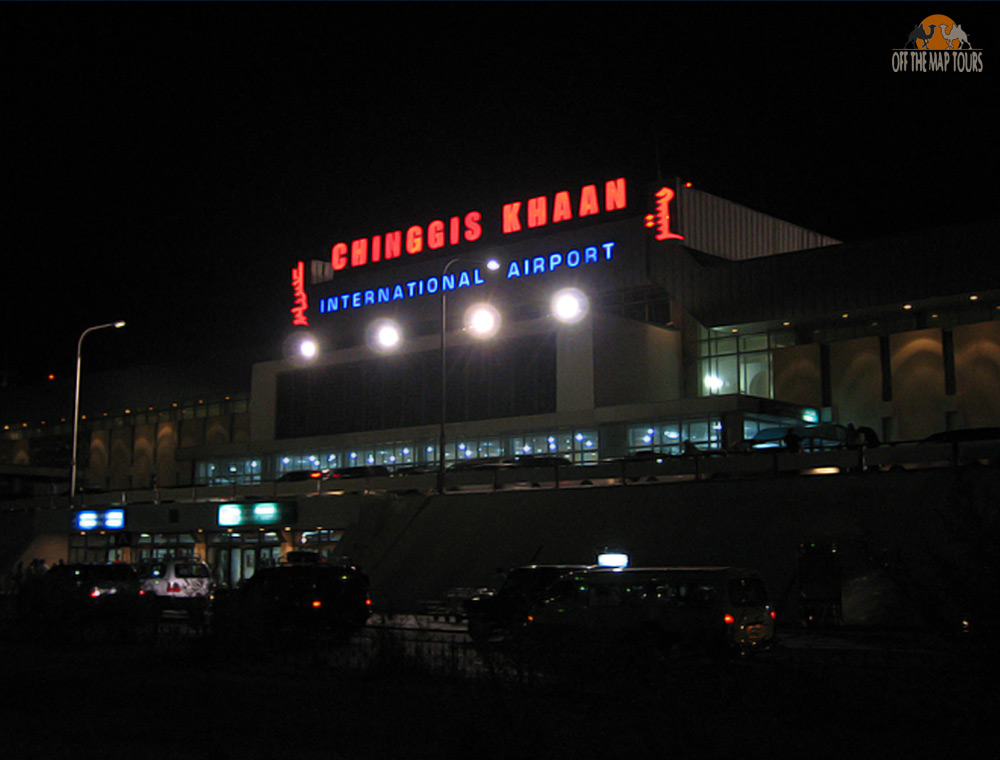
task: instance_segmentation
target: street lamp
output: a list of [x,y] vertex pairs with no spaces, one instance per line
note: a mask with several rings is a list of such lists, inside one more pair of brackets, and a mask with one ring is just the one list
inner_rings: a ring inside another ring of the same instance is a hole
[[[446,465],[445,449],[446,443],[447,387],[447,364],[446,343],[447,321],[447,292],[444,286],[444,279],[452,265],[463,261],[477,263],[479,261],[457,257],[448,261],[442,269],[440,295],[441,314],[440,319],[440,350],[441,368],[438,467],[438,493],[444,493]],[[492,337],[499,328],[499,314],[491,307],[482,305],[471,309],[466,314],[466,323],[468,332],[478,338]],[[493,258],[486,262],[487,270],[497,271],[501,264]]]
[[85,336],[91,332],[106,328],[121,328],[125,326],[125,321],[119,321],[93,326],[83,331],[78,341],[76,366],[73,436],[71,466],[71,476],[70,497],[71,505],[75,502],[76,494],[77,472],[78,432],[80,412],[79,408],[82,344]]

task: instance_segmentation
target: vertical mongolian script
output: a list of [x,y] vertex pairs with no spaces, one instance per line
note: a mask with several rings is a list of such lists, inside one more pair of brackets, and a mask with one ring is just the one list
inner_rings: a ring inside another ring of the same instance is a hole
[[308,298],[305,289],[305,267],[303,261],[299,261],[296,266],[291,269],[291,281],[294,298],[294,304],[290,310],[293,317],[292,325],[296,326],[308,326],[309,324],[306,312],[308,308]]
[[684,236],[670,231],[670,213],[669,206],[670,202],[675,196],[674,190],[664,186],[655,193],[655,213],[646,216],[646,226],[656,231],[655,240],[684,240]]

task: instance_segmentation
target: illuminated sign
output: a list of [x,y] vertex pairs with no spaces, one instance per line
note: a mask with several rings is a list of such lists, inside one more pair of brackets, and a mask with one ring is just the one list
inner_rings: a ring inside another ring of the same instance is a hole
[[287,502],[261,502],[257,503],[225,503],[219,505],[217,515],[218,525],[222,527],[238,527],[271,525],[291,522],[295,522],[295,504]]
[[424,250],[436,250],[466,242],[474,242],[482,236],[481,212],[471,210],[462,217],[456,216],[450,217],[447,222],[436,219],[425,226],[412,225],[405,230],[399,230],[352,241],[349,246],[344,241],[333,244],[331,251],[331,264],[334,271],[341,271],[349,266],[355,268],[382,261],[400,258],[404,250],[409,255],[421,254]]
[[119,530],[125,528],[125,511],[121,509],[110,509],[106,510],[85,510],[77,512],[73,519],[73,524],[76,529],[81,531],[102,530]]
[[551,224],[623,209],[627,207],[626,182],[625,177],[605,182],[602,206],[597,184],[586,185],[580,190],[578,202],[574,204],[568,190],[560,191],[553,196],[550,216],[547,196],[540,196],[529,199],[523,204],[525,213],[522,218],[522,202],[506,203],[502,208],[502,233],[507,234],[519,232],[526,226],[529,230]]
[[[387,232],[333,244],[330,250],[330,265],[334,273],[354,270],[377,263],[437,252],[449,247],[478,242],[489,234],[510,236],[577,220],[603,221],[607,214],[627,210],[628,194],[626,177],[619,177],[599,183],[585,184],[577,190],[560,190],[554,193],[503,203],[495,215],[485,215],[478,209]],[[317,312],[324,314],[392,302],[484,283],[476,269],[466,282],[439,277],[402,282],[379,288],[357,290],[319,299]],[[560,252],[511,263],[506,279],[540,274],[561,267],[571,268],[600,260],[611,260],[610,251],[603,259],[588,257],[587,250]],[[293,326],[309,326],[310,301],[306,292],[306,266],[302,260],[290,271],[294,305],[290,308]],[[658,209],[662,208],[657,223],[673,238],[681,237],[669,233],[669,215],[666,211],[670,198],[659,201]]]
[[[404,252],[410,256],[461,244],[475,242],[484,236],[484,222],[482,212],[473,210],[463,215],[434,220],[425,225],[415,224],[406,228],[347,242],[336,242],[331,249],[330,261],[334,272],[400,258]],[[597,184],[589,184],[582,187],[575,197],[567,189],[554,193],[550,204],[548,196],[537,196],[524,201],[513,201],[503,205],[498,219],[500,232],[506,235],[580,218],[586,218],[625,209],[627,205],[627,188],[625,177],[605,181],[602,191]]]
[[[318,299],[318,308],[320,315],[355,309],[482,285],[487,281],[478,267],[469,271],[441,276],[434,276],[373,288],[358,290]],[[616,242],[610,241],[605,243],[562,252],[556,252],[509,262],[505,276],[508,281],[550,273],[562,269],[575,269],[581,266],[613,261]]]
[[669,204],[676,194],[674,190],[668,187],[664,186],[655,193],[656,200],[654,213],[646,215],[645,220],[646,227],[655,230],[654,238],[659,241],[666,240],[684,240],[684,236],[670,231],[670,219]]
[[309,305],[307,295],[305,289],[305,266],[303,261],[299,261],[296,267],[292,268],[292,284],[294,295],[294,305],[290,311],[293,315],[293,326],[308,326],[309,323],[306,314]]

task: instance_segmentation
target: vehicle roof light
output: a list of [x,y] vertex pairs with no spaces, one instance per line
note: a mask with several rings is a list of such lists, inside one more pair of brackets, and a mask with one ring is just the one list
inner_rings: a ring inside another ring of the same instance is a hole
[[629,558],[628,554],[621,552],[604,552],[598,556],[598,565],[601,567],[608,567],[619,568],[628,567],[629,562]]

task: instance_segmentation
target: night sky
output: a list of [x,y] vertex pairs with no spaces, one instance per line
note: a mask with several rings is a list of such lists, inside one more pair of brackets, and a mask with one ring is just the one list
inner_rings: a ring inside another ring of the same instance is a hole
[[[0,4],[4,134],[3,313],[0,377],[9,388],[43,383],[46,373],[71,376],[79,332],[91,325],[124,318],[129,327],[86,339],[86,371],[171,362],[198,374],[211,362],[248,380],[251,362],[279,357],[289,322],[289,269],[298,259],[326,258],[333,242],[613,177],[681,177],[710,192],[846,241],[998,217],[998,126],[992,113],[1000,88],[1000,12],[994,3],[697,3],[411,4],[165,3]],[[983,72],[893,72],[892,53],[926,14],[948,13],[982,50]]]

